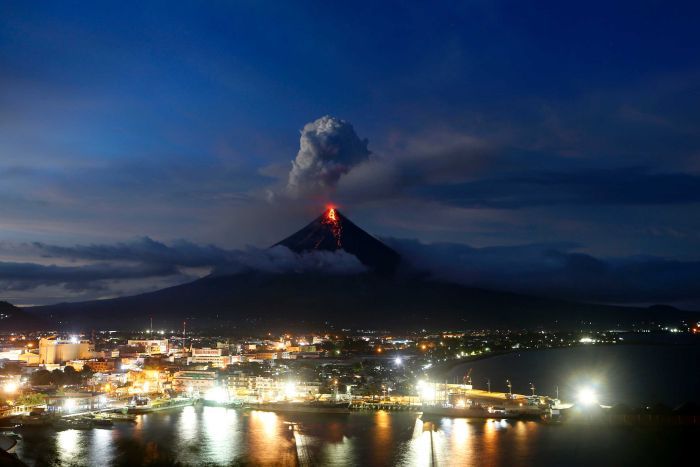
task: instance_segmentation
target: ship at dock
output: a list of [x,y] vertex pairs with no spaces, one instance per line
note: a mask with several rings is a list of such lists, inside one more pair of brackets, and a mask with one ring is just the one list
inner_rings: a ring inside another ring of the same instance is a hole
[[247,404],[245,408],[252,410],[294,413],[318,413],[341,414],[350,413],[350,406],[348,402],[320,401],[312,401],[310,402],[280,402],[258,403]]
[[127,410],[129,414],[143,414],[163,410],[188,406],[195,404],[195,399],[191,398],[154,399],[146,398],[148,397],[134,397],[129,402]]

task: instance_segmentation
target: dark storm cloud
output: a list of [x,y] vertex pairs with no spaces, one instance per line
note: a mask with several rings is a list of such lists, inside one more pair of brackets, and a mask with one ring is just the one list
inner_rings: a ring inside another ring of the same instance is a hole
[[623,303],[691,303],[700,309],[700,261],[680,261],[654,257],[638,256],[611,258],[600,258],[575,251],[579,245],[562,243],[478,248],[453,243],[426,244],[413,240],[388,239],[388,244],[397,250],[416,269],[427,272],[436,279],[447,280],[473,286],[545,296],[588,301]]
[[99,288],[103,288],[103,281],[110,280],[117,280],[134,279],[174,275],[178,273],[177,269],[171,265],[163,265],[143,264],[132,266],[117,266],[106,264],[101,264],[78,266],[67,266],[45,265],[30,263],[0,262],[0,290],[26,290],[41,286],[46,286],[62,284],[69,290],[81,290]]
[[179,240],[169,245],[154,240],[148,237],[143,237],[130,242],[122,242],[110,245],[103,244],[79,245],[69,247],[53,245],[37,242],[25,246],[25,248],[47,258],[62,258],[71,260],[114,261],[129,261],[187,267],[212,267],[227,264],[235,259],[235,253],[212,245],[199,245],[183,240]]
[[[365,268],[355,257],[343,251],[330,252],[320,251],[298,254],[282,246],[266,249],[249,248],[242,250],[226,250],[213,246],[202,246],[186,241],[178,241],[168,245],[145,237],[138,240],[111,245],[99,244],[67,247],[40,243],[13,244],[6,242],[0,243],[0,251],[5,255],[33,256],[43,262],[58,262],[62,264],[40,264],[36,262],[0,262],[0,291],[27,291],[43,286],[58,286],[70,292],[98,292],[102,295],[114,295],[117,290],[123,292],[118,283],[138,279],[142,280],[141,287],[150,281],[154,286],[166,279],[182,282],[210,273],[227,274],[251,271],[260,271],[273,274],[290,273],[321,272],[328,274],[343,274],[363,272]],[[88,263],[77,265],[70,264],[75,262]],[[192,272],[193,268],[200,272]]]
[[538,172],[498,178],[488,178],[465,183],[425,186],[416,189],[414,193],[446,203],[466,207],[481,207],[509,209],[533,206],[564,205],[658,205],[673,204],[682,205],[700,202],[700,176],[686,173],[654,173],[644,168],[621,168],[566,172]]

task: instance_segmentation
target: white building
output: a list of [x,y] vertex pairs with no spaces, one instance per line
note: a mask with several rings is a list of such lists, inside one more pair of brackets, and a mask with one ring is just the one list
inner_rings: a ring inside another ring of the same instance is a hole
[[92,359],[94,355],[94,350],[92,345],[89,341],[76,339],[66,340],[62,340],[55,338],[41,338],[39,344],[39,364],[61,364],[73,360]]

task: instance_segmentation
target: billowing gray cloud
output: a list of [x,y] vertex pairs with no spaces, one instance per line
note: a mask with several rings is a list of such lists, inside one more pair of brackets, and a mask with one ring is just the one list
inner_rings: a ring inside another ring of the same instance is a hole
[[349,172],[351,168],[364,161],[368,160],[370,153],[367,140],[361,140],[350,123],[332,116],[324,116],[305,125],[301,133],[299,150],[296,157],[292,163],[292,168],[289,174],[287,190],[293,197],[323,193],[335,187],[341,176]]

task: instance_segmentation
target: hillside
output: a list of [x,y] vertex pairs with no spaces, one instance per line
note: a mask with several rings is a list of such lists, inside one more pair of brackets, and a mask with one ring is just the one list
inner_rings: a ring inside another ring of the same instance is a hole
[[348,276],[337,276],[314,274],[276,274],[246,273],[226,276],[211,276],[190,283],[136,296],[89,302],[60,304],[30,308],[31,314],[48,318],[55,326],[72,330],[94,328],[139,329],[147,326],[152,316],[156,327],[181,328],[183,320],[188,320],[188,328],[205,329],[306,328],[331,324],[337,327],[404,329],[427,328],[431,329],[497,327],[532,328],[536,326],[572,328],[579,328],[584,321],[600,327],[618,327],[633,321],[673,321],[699,315],[667,307],[637,308],[578,303],[466,287],[455,284],[435,282],[419,278],[391,278],[371,273]]

